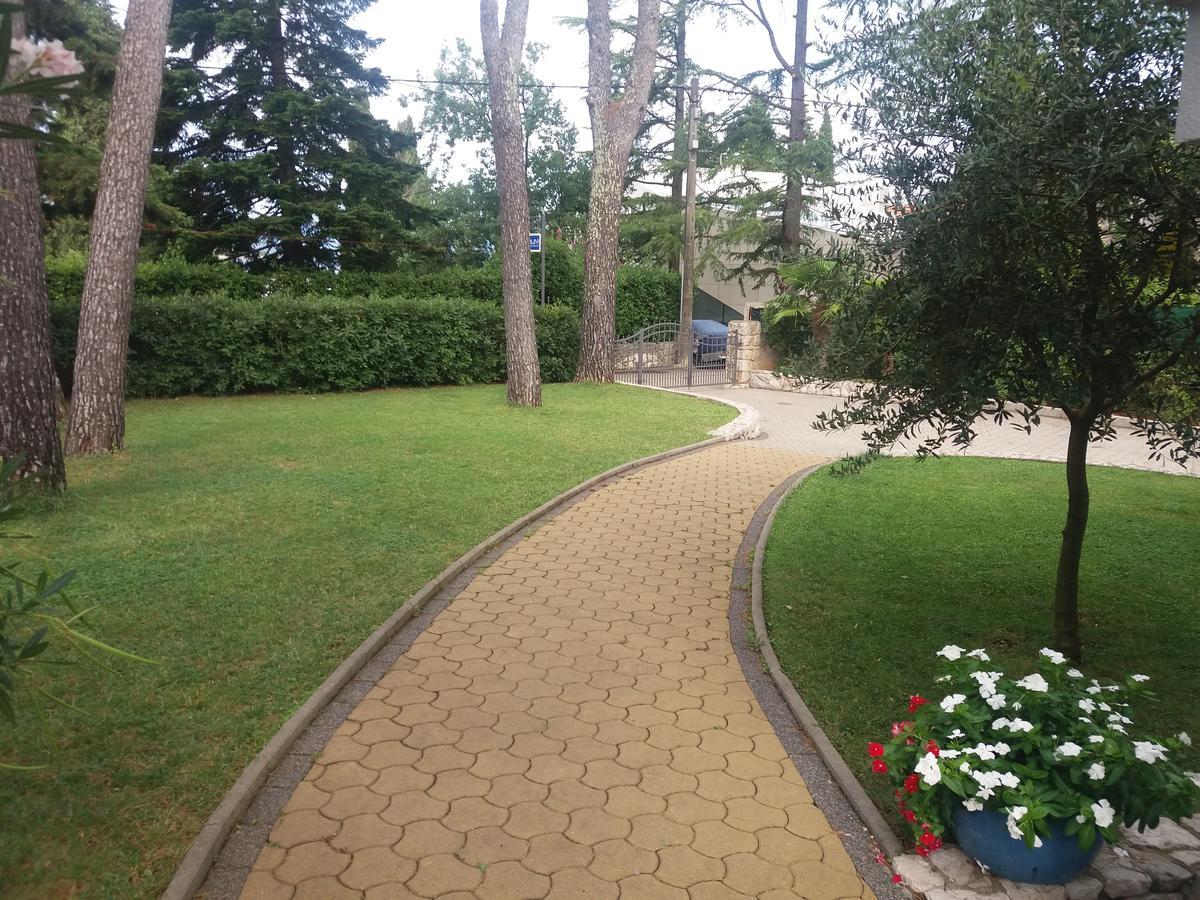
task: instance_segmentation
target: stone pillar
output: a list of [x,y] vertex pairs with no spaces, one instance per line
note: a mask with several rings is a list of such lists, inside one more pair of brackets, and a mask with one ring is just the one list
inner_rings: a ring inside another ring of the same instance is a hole
[[762,328],[760,322],[747,320],[729,322],[730,339],[737,335],[737,360],[734,375],[734,384],[745,387],[749,384],[751,372],[758,367],[759,358],[763,348]]

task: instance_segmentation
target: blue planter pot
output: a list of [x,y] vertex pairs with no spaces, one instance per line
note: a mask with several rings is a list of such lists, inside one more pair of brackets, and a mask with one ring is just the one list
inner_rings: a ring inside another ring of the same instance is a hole
[[1023,840],[1014,840],[1008,832],[1005,815],[994,811],[969,811],[960,806],[953,812],[953,824],[957,842],[964,852],[986,866],[994,875],[1019,882],[1056,885],[1065,884],[1082,874],[1096,858],[1104,842],[1100,835],[1089,850],[1080,850],[1076,836],[1065,834],[1065,823],[1052,823],[1050,837],[1042,837],[1043,846],[1033,849],[1028,848]]

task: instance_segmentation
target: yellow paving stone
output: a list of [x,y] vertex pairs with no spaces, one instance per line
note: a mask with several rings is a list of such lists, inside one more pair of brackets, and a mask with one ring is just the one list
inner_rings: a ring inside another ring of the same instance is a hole
[[453,855],[441,854],[423,858],[419,861],[416,874],[407,882],[408,889],[419,896],[431,898],[442,898],[451,891],[473,891],[482,880],[483,874],[478,867],[467,865]]
[[402,884],[412,877],[417,867],[416,862],[397,854],[387,847],[372,847],[354,853],[350,866],[339,876],[342,883],[350,888],[361,891],[383,884]]
[[246,881],[241,896],[247,900],[290,900],[295,892],[294,886],[279,882],[270,872],[252,871]]
[[377,815],[371,814],[352,815],[344,820],[339,831],[330,841],[331,846],[339,850],[352,853],[374,847],[389,847],[401,839],[404,832],[403,827],[386,822]]
[[351,861],[351,855],[335,850],[323,841],[316,841],[298,845],[290,849],[284,861],[272,872],[279,881],[297,886],[302,882],[313,879],[337,875],[347,868]]
[[362,896],[361,892],[346,887],[336,877],[322,877],[304,881],[297,887],[292,900],[359,900]]
[[303,809],[297,811],[283,814],[271,831],[270,842],[278,847],[289,848],[314,841],[320,841],[331,837],[337,833],[340,823],[325,817],[318,810]]
[[365,813],[379,813],[388,805],[389,799],[365,787],[358,786],[341,789],[332,793],[330,800],[322,807],[321,814],[327,818],[337,821],[344,821],[353,816]]
[[748,688],[730,642],[727,615],[732,560],[755,509],[784,478],[818,458],[730,443],[633,472],[590,493],[511,546],[479,573],[354,708],[291,799],[245,888],[246,897],[365,896],[370,900],[554,898],[680,898],[736,900],[776,892],[815,900],[872,899]]

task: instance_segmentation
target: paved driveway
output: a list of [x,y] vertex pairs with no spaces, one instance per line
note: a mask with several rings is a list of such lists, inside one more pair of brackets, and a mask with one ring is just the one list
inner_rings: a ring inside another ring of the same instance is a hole
[[[838,457],[863,452],[866,448],[856,429],[833,433],[816,431],[811,425],[819,412],[831,410],[842,401],[837,398],[751,388],[716,386],[692,388],[691,393],[738,402],[755,407],[761,413],[764,436],[756,443],[762,446]],[[979,421],[977,439],[963,452],[947,446],[942,452],[945,456],[966,455],[1053,461],[1064,461],[1069,429],[1066,420],[1047,418],[1030,435],[1010,425],[998,426],[986,419]],[[1200,476],[1200,464],[1193,460],[1186,469],[1169,460],[1159,461],[1150,459],[1147,444],[1127,428],[1121,427],[1115,440],[1093,444],[1089,451],[1089,462],[1094,464]],[[895,455],[914,455],[914,446],[893,449]]]

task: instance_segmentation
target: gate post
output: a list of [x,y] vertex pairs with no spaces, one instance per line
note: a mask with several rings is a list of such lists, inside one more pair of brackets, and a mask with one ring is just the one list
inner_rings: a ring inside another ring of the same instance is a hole
[[762,338],[762,327],[760,322],[749,320],[738,320],[729,323],[729,340],[734,344],[732,382],[737,385],[749,385],[751,373],[757,365]]
[[645,328],[639,332],[638,339],[637,362],[637,385],[643,385],[643,361],[645,345]]
[[685,335],[680,330],[680,347],[686,347],[687,365],[687,385],[689,388],[693,386],[693,376],[694,354],[692,344],[692,335]]

